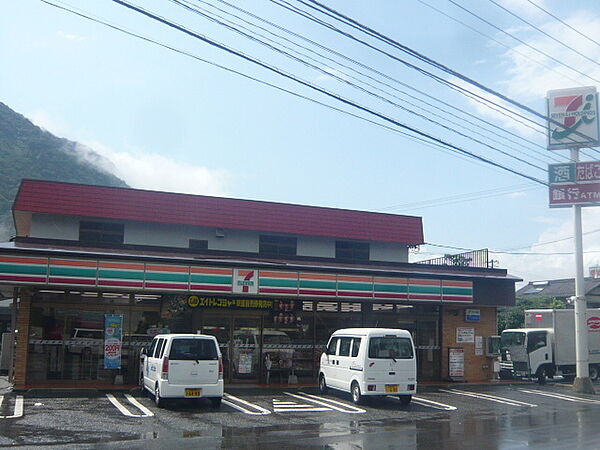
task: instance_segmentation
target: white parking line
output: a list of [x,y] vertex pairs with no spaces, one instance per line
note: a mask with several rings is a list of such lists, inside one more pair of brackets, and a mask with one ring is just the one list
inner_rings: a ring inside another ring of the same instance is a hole
[[155,415],[145,407],[129,394],[125,394],[125,396],[130,403],[137,408],[143,413],[141,414],[134,414],[129,411],[126,407],[117,400],[113,394],[106,394],[106,396],[111,403],[124,415],[130,417],[134,417],[138,418],[143,417],[151,417]]
[[588,399],[571,396],[565,394],[544,392],[536,390],[531,390],[519,389],[521,392],[539,395],[555,398],[567,401],[583,403],[592,404],[600,404],[599,400]]
[[[0,416],[0,419],[6,419],[17,418],[23,416],[23,412],[24,408],[23,407],[24,403],[23,396],[19,395],[16,397],[15,404],[14,415],[4,416]],[[4,396],[0,396],[0,406],[2,405],[4,398]]]
[[[273,407],[275,412],[316,412],[331,411],[331,409],[327,407],[318,407],[314,405],[308,404],[302,404],[295,402],[284,401],[277,399],[273,399]],[[294,394],[285,393],[289,395],[293,395]]]
[[505,398],[494,396],[487,394],[477,393],[452,389],[448,390],[444,389],[439,389],[439,391],[444,392],[460,395],[472,397],[482,399],[513,406],[518,406],[537,407],[538,405]]
[[327,398],[321,397],[314,395],[302,392],[298,395],[287,392],[284,392],[285,394],[321,405],[331,409],[346,413],[353,414],[357,414],[366,413],[366,410],[344,403]]
[[[251,403],[229,394],[225,393],[222,402],[231,407],[245,413],[249,415],[267,415],[272,412],[258,405]],[[252,411],[232,402],[231,400],[245,405],[256,410],[257,411]]]
[[[412,396],[412,402],[425,406],[443,410],[450,411],[457,410],[457,407],[434,401],[420,397]],[[391,397],[399,399],[398,397],[392,396]]]

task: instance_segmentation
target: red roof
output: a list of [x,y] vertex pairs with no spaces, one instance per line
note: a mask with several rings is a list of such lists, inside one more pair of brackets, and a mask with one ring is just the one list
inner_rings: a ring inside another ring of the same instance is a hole
[[132,189],[75,184],[35,180],[23,180],[13,206],[14,212],[25,212],[81,216],[85,217],[200,226],[298,235],[321,236],[346,239],[402,243],[415,245],[424,243],[422,221],[420,217],[278,203]]

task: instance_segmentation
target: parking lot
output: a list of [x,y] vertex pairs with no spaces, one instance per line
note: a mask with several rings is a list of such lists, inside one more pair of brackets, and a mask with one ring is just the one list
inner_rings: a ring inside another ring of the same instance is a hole
[[146,446],[170,440],[193,439],[195,444],[207,447],[251,446],[259,442],[276,445],[293,437],[296,443],[311,439],[318,439],[355,433],[366,433],[383,425],[404,428],[427,428],[433,423],[438,423],[433,433],[444,432],[454,436],[464,432],[475,417],[492,417],[496,420],[517,421],[523,418],[571,415],[583,412],[600,413],[600,400],[591,395],[573,394],[567,384],[554,383],[546,386],[531,384],[510,384],[479,386],[457,385],[421,389],[409,406],[403,406],[394,397],[372,400],[363,405],[354,405],[348,395],[336,392],[321,396],[312,388],[275,390],[241,389],[227,391],[220,408],[213,408],[207,400],[171,401],[166,408],[157,408],[152,399],[137,390],[130,393],[86,391],[80,393],[36,390],[22,393],[8,393],[1,397],[0,412],[0,445],[67,444],[83,445],[100,444]]

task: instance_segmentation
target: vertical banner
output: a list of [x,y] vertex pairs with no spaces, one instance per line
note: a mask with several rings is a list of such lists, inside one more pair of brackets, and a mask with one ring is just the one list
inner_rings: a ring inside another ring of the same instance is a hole
[[121,369],[122,331],[123,315],[112,315],[106,314],[105,319],[104,355],[104,369]]

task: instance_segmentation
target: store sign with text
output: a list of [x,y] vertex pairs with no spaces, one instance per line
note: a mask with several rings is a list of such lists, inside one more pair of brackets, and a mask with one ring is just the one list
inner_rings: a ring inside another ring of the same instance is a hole
[[595,205],[600,204],[600,161],[586,161],[588,162],[568,163],[550,164],[548,171],[548,180],[550,185],[549,192],[549,207],[566,207],[574,205]]
[[195,308],[199,307],[204,308],[238,309],[262,309],[273,310],[274,306],[274,300],[254,299],[241,299],[237,298],[215,297],[193,296],[189,296],[187,300],[188,307]]
[[598,113],[598,95],[595,87],[579,87],[579,88],[552,90],[547,93],[548,141],[548,150],[558,149],[599,146]]

